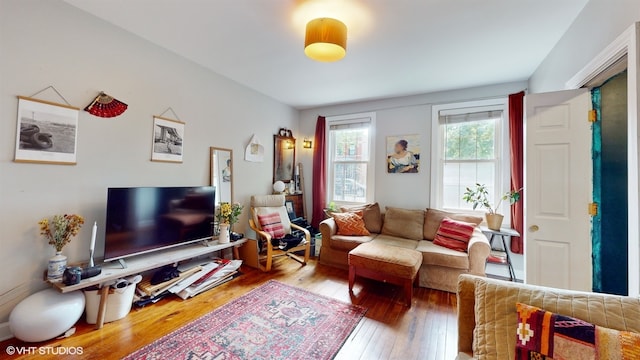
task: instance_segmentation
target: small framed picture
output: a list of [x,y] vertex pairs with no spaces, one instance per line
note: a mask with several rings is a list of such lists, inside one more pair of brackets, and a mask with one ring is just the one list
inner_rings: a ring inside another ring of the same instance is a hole
[[294,219],[297,218],[295,211],[294,205],[292,201],[286,201],[285,204],[286,209],[288,213],[288,215],[290,219]]
[[72,165],[76,164],[78,124],[79,109],[72,106],[19,96],[18,104],[17,129],[15,153],[14,162],[21,162],[59,164]]
[[180,121],[159,117],[154,117],[153,130],[153,147],[151,161],[168,162],[183,163],[183,148],[185,123]]

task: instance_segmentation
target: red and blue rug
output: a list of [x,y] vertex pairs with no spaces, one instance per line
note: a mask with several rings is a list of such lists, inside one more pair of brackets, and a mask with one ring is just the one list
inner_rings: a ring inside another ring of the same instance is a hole
[[350,334],[364,316],[366,309],[360,306],[348,304],[272,280],[189,324],[161,338],[129,355],[125,359],[205,359],[209,360],[262,359],[332,359],[340,349]]

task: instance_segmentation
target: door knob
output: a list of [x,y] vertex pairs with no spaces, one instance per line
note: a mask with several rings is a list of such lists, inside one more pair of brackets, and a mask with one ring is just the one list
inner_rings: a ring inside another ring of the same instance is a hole
[[537,225],[533,225],[529,227],[529,231],[531,232],[535,232],[539,231],[539,226]]

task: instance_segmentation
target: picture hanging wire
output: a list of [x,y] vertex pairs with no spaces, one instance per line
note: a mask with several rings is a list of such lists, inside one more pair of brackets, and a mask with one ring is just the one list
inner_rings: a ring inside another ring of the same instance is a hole
[[47,90],[52,89],[68,106],[72,106],[66,99],[53,85],[49,85],[49,86],[37,92],[30,96],[32,98],[36,97],[35,96],[44,92]]
[[175,117],[176,121],[177,120],[183,121],[180,118],[172,108],[173,107],[169,107],[158,116],[161,117],[165,114],[170,111]]

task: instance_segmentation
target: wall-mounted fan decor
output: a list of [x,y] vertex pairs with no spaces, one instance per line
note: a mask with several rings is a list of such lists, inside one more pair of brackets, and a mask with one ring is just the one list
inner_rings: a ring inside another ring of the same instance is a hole
[[105,118],[109,118],[119,116],[127,110],[128,105],[108,95],[103,92],[101,92],[84,110],[95,116]]

